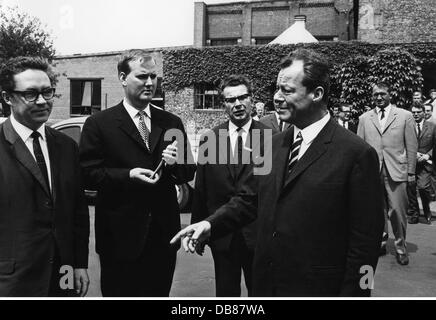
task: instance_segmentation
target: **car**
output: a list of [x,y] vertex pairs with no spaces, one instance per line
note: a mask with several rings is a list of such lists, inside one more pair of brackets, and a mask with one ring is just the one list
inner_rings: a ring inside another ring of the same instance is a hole
[[[54,123],[51,127],[69,136],[79,144],[82,129],[85,122],[88,116],[83,116],[81,117],[75,117]],[[192,201],[193,187],[193,181],[180,185],[176,185],[177,198],[181,212],[188,212],[190,209],[190,205]],[[97,191],[91,190],[85,190],[85,193],[90,204],[94,204],[97,195]]]

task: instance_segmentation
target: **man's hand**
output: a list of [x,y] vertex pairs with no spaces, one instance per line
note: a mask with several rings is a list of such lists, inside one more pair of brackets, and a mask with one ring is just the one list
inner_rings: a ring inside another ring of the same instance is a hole
[[172,166],[176,163],[178,155],[177,152],[178,152],[177,145],[177,141],[174,141],[173,143],[167,146],[165,150],[164,149],[162,155],[163,159],[167,165]]
[[159,180],[160,176],[159,172],[155,174],[154,178],[151,178],[152,174],[153,176],[153,171],[149,170],[150,169],[138,168],[133,168],[135,169],[131,169],[129,175],[131,177],[129,178],[138,182],[152,185],[156,184]]
[[74,282],[76,293],[82,297],[83,297],[87,294],[89,286],[90,281],[89,280],[88,274],[86,269],[74,269]]
[[210,237],[211,231],[211,224],[207,221],[203,221],[190,225],[186,227],[180,231],[171,239],[170,244],[173,244],[178,241],[182,239],[182,245],[185,251],[193,253],[196,251],[196,247],[201,244],[201,245]]
[[430,158],[431,157],[427,154],[418,153],[417,156],[417,162],[419,162],[419,163],[428,161]]

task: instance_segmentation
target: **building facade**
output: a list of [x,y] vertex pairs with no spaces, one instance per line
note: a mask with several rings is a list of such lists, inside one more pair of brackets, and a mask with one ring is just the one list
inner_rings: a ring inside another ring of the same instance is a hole
[[320,41],[352,40],[357,38],[356,28],[357,24],[358,1],[348,0],[292,0],[282,1],[260,1],[238,2],[223,4],[213,4],[209,5],[203,2],[195,2],[194,47],[226,45],[260,45],[269,43],[294,23],[294,16],[304,14],[307,18],[306,29]]

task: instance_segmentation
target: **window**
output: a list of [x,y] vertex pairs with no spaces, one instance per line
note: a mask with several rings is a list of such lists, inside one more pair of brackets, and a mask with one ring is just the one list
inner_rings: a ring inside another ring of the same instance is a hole
[[223,46],[234,45],[238,45],[238,39],[236,38],[230,38],[228,39],[211,39],[210,42],[210,46]]
[[259,38],[255,38],[255,44],[258,45],[264,45],[268,44],[276,38],[277,37],[257,37]]
[[101,110],[101,79],[70,79],[70,91],[71,97],[70,102],[70,115],[89,115]]
[[213,85],[209,84],[199,84],[194,86],[194,109],[198,110],[213,109],[221,109],[222,105],[220,104],[218,91]]

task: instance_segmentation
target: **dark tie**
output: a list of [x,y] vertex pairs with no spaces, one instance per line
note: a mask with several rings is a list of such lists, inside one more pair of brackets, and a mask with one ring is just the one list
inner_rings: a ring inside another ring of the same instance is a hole
[[343,125],[343,127],[346,128],[346,122],[344,120]]
[[421,128],[420,123],[417,123],[417,127],[418,137],[419,138],[421,134]]
[[283,122],[281,119],[279,122],[279,130],[282,131],[283,131]]
[[47,168],[44,156],[42,152],[41,146],[39,141],[40,133],[36,131],[35,131],[30,135],[33,139],[33,149],[37,164],[43,176],[48,189],[50,189],[49,179],[48,174]]
[[235,147],[235,151],[234,154],[236,154],[237,152],[238,158],[238,166],[242,165],[242,159],[243,145],[242,132],[242,128],[240,127],[238,127],[236,131],[238,134],[236,143]]
[[288,167],[288,172],[292,172],[291,171],[297,162],[298,160],[298,156],[301,144],[303,139],[302,140],[301,130],[297,135],[297,136],[293,143],[292,144],[291,149],[291,153],[289,158]]
[[139,120],[139,131],[142,138],[147,147],[148,150],[150,150],[149,145],[149,139],[150,133],[148,128],[147,128],[144,117],[148,115],[143,110],[138,112]]
[[380,108],[380,111],[381,115],[380,120],[384,119],[385,115],[385,113],[383,112],[385,112],[384,108]]

